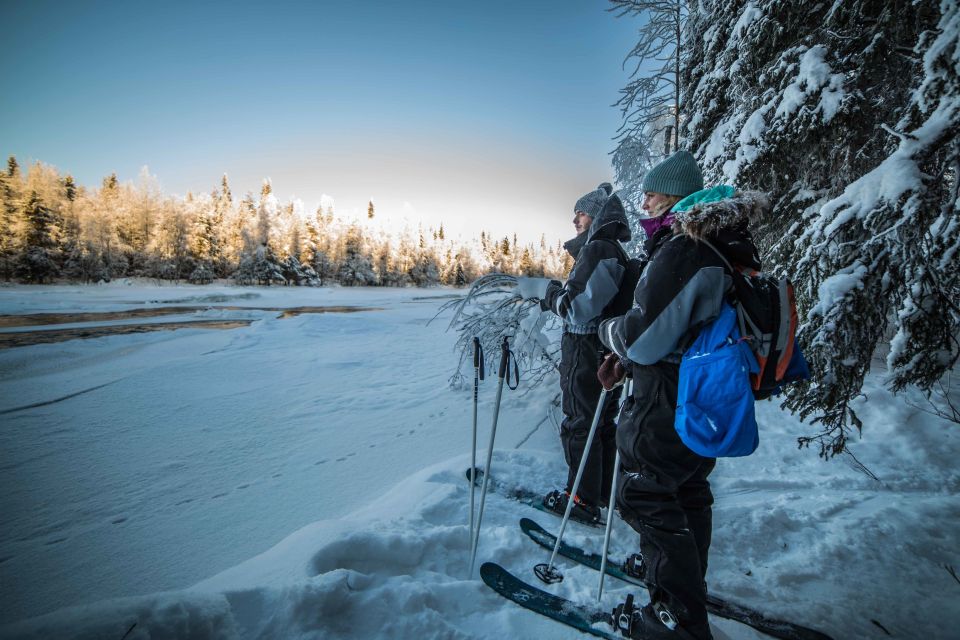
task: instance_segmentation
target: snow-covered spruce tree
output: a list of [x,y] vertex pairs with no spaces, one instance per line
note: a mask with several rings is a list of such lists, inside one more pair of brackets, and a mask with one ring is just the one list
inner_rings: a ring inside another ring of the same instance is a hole
[[434,248],[427,240],[422,230],[420,230],[418,244],[413,261],[407,272],[410,280],[417,287],[428,287],[437,285],[440,280],[440,266]]
[[317,249],[313,254],[310,264],[317,278],[317,286],[322,286],[330,281],[335,277],[337,269],[337,265],[332,261],[326,251]]
[[262,243],[257,246],[252,261],[252,269],[253,279],[257,284],[269,286],[273,284],[286,284],[280,264],[270,245],[266,243]]
[[196,265],[189,275],[187,280],[192,284],[209,284],[214,278],[216,274],[210,266],[209,263],[201,262],[197,262]]
[[239,268],[235,276],[238,282],[245,284],[255,283],[268,286],[275,283],[281,284],[285,283],[280,262],[272,246],[273,224],[279,204],[273,193],[270,180],[266,179],[262,186],[259,205],[255,205],[252,200],[245,198],[241,206],[248,216],[247,224],[242,232],[243,246]]
[[83,247],[81,236],[81,223],[76,202],[80,196],[81,192],[71,175],[67,175],[63,181],[65,201],[62,213],[62,224],[60,241],[61,265],[61,276],[73,279],[79,279],[81,275],[79,267],[82,261]]
[[17,274],[27,282],[42,283],[52,280],[57,275],[59,270],[54,258],[56,243],[53,238],[55,221],[55,216],[51,210],[40,198],[36,191],[31,191],[25,205],[26,233],[24,250],[18,259]]
[[[252,226],[256,218],[256,203],[252,193],[248,192],[235,204],[225,209],[226,221],[225,272],[236,277],[236,272],[245,256],[251,255]],[[221,191],[221,202],[223,196]]]
[[344,241],[344,257],[339,267],[337,279],[343,286],[365,286],[375,284],[377,280],[371,259],[365,250],[363,232],[359,225],[354,224],[348,228]]
[[223,174],[221,181],[221,188],[213,191],[211,195],[213,202],[213,212],[212,217],[216,240],[219,246],[219,250],[216,254],[216,260],[213,266],[217,277],[227,277],[235,263],[236,255],[235,249],[240,248],[240,239],[239,230],[236,223],[237,215],[234,207],[232,195],[227,174]]
[[307,277],[303,271],[303,267],[299,260],[293,255],[289,255],[285,258],[280,260],[279,265],[285,284],[289,286],[299,286],[306,281]]
[[769,192],[774,198],[774,215],[756,230],[766,265],[787,272],[795,281],[801,317],[800,340],[814,373],[813,382],[792,388],[785,405],[823,424],[821,433],[799,439],[801,445],[817,442],[825,458],[844,451],[851,426],[862,427],[850,404],[860,391],[878,344],[895,331],[887,363],[895,391],[913,383],[928,391],[957,361],[960,334],[957,187],[960,122],[960,9],[955,1],[878,2],[867,0],[818,4],[791,0],[706,0],[690,3],[681,76],[686,145],[700,159],[708,183],[724,182]]
[[16,266],[16,259],[22,235],[22,192],[24,188],[23,181],[18,162],[14,156],[9,156],[6,171],[0,173],[0,275],[5,281],[10,281],[14,274]]
[[194,283],[205,284],[211,282],[216,275],[216,266],[222,262],[222,250],[220,244],[220,235],[217,223],[217,212],[214,206],[200,208],[191,227],[189,243],[191,256],[196,266],[189,276],[189,280]]

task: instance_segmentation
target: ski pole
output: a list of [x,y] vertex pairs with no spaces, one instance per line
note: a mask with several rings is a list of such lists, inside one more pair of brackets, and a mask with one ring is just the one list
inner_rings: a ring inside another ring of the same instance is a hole
[[474,529],[476,465],[477,426],[478,412],[478,395],[479,381],[484,379],[483,358],[482,348],[478,337],[474,337],[473,341],[474,347],[474,367],[475,371],[473,401],[472,440],[472,451],[470,477],[470,514],[469,518],[470,532],[470,539],[472,543]]
[[541,581],[550,584],[562,581],[563,577],[561,573],[554,568],[554,564],[566,525],[570,517],[580,483],[587,461],[596,430],[603,412],[607,395],[607,390],[602,388],[595,413],[575,479],[566,507],[551,557],[549,563],[535,565],[534,572]]
[[[613,476],[611,485],[604,539],[601,558],[601,563],[597,599],[598,603],[601,600],[608,554],[609,544],[616,498],[616,493],[620,468],[620,456],[619,449],[617,449],[613,470]],[[629,378],[624,386],[623,397],[621,405],[620,415],[618,415],[617,422],[618,427],[627,400],[632,393],[633,383],[632,378]]]
[[490,474],[491,463],[497,425],[505,377],[507,373],[510,353],[508,339],[505,335],[501,347],[501,356],[498,374],[499,380],[494,409],[489,445],[487,452],[486,462],[481,492],[480,503],[471,551],[470,573],[472,577],[476,558],[480,529],[483,515]]

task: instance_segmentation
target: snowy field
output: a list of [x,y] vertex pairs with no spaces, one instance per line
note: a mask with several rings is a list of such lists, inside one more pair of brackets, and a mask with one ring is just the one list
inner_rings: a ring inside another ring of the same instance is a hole
[[[0,315],[95,312],[184,306],[183,315],[79,322],[74,328],[156,321],[249,320],[233,329],[187,328],[73,340],[0,349],[0,638],[576,638],[579,634],[498,597],[469,572],[469,488],[462,475],[470,460],[471,389],[452,389],[446,384],[457,362],[447,316],[426,325],[453,290],[196,287],[117,282],[102,286],[0,287]],[[813,450],[797,450],[796,436],[814,431],[768,402],[760,404],[761,445],[749,459],[721,460],[714,475],[715,525],[708,583],[716,594],[818,629],[838,638],[955,638],[960,624],[960,583],[949,569],[960,569],[960,432],[958,426],[924,413],[921,395],[893,398],[873,374],[858,403],[865,433],[850,448],[876,479],[856,469],[847,457],[824,463]],[[564,470],[549,387],[527,393],[504,391],[493,470],[505,482],[545,492],[560,485]],[[560,520],[492,493],[487,500],[478,561],[495,560],[535,584],[532,566],[550,556],[520,533],[517,520],[527,515],[555,532]],[[566,579],[550,590],[587,603],[595,597],[597,573],[560,561]],[[490,379],[480,389],[480,460],[486,447],[496,386]],[[636,535],[619,520],[614,527],[611,556],[636,551]],[[565,539],[598,552],[603,533],[571,524]],[[713,619],[716,630],[735,640],[765,637],[735,622]],[[608,578],[602,601],[610,609],[636,588]],[[282,317],[278,307],[364,307]],[[8,324],[0,333],[28,331]]]

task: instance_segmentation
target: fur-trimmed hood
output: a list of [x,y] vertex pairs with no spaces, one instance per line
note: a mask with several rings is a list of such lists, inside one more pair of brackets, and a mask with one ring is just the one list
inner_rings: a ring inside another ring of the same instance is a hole
[[675,218],[672,228],[673,234],[683,234],[699,240],[716,235],[725,229],[737,229],[754,226],[771,213],[772,206],[770,198],[766,193],[755,191],[738,191],[731,197],[709,202],[700,202],[685,210],[672,212]]

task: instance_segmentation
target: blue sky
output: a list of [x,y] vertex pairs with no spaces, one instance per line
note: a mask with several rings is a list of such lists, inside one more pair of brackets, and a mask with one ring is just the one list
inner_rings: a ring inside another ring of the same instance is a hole
[[280,199],[300,198],[311,211],[324,193],[334,199],[338,214],[364,210],[371,197],[385,219],[406,218],[470,235],[482,227],[499,235],[515,231],[531,241],[544,231],[552,240],[572,236],[572,205],[576,198],[612,176],[609,156],[620,117],[613,105],[628,77],[620,65],[636,38],[637,21],[612,15],[602,0],[443,2],[187,2],[3,0],[0,13],[0,151],[25,163],[39,160],[73,174],[81,184],[95,186],[111,171],[132,182],[145,164],[167,193],[209,192],[227,172],[235,195],[254,190],[269,176]]

